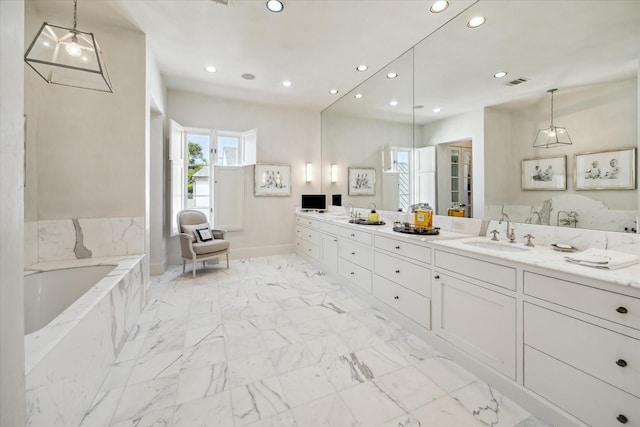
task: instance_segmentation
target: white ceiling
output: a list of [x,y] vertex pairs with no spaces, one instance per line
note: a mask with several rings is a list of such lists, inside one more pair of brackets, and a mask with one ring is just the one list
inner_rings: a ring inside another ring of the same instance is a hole
[[[271,13],[266,9],[264,0],[230,0],[227,6],[206,0],[78,0],[78,29],[89,30],[87,23],[96,22],[128,29],[138,29],[147,34],[149,43],[167,87],[223,97],[320,111],[473,3],[476,0],[450,0],[450,6],[444,13],[434,14],[428,11],[434,0],[283,0],[286,8],[280,13]],[[27,0],[46,20],[63,19],[58,23],[71,25],[73,0]],[[206,64],[213,64],[218,71],[212,74],[203,71]],[[368,64],[369,70],[363,73],[354,70],[358,64]],[[245,73],[255,74],[255,80],[249,82],[240,76]],[[294,85],[287,89],[280,83],[289,79]],[[341,92],[332,96],[327,92],[334,87]]]

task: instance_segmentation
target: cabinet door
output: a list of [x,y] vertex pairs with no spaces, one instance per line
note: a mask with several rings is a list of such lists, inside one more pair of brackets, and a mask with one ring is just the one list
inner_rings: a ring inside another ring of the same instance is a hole
[[332,272],[337,272],[338,252],[338,242],[337,237],[330,235],[322,234],[322,262],[325,267],[328,270]]
[[443,274],[438,272],[433,283],[434,314],[433,323],[434,331],[443,338],[482,362],[515,380],[516,374],[516,302],[513,298]]

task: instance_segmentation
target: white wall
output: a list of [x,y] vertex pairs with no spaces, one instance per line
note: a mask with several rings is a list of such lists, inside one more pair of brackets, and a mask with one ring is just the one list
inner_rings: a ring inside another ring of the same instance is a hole
[[0,213],[0,315],[0,425],[4,426],[19,427],[25,425],[25,405],[23,285],[23,229],[24,205],[23,182],[23,109],[24,96],[23,92],[24,66],[23,62],[24,44],[24,0],[0,1],[0,104],[0,193],[2,197],[2,207]]
[[[244,230],[227,233],[227,238],[231,241],[233,258],[280,253],[294,252],[294,207],[300,204],[300,194],[320,192],[320,114],[316,112],[270,106],[211,97],[185,92],[168,90],[168,117],[185,126],[232,131],[243,131],[258,128],[257,163],[283,163],[291,165],[292,193],[291,197],[254,197],[253,167],[245,167],[245,207]],[[169,249],[171,263],[180,263],[179,242],[173,237]],[[314,179],[310,184],[304,181],[304,165],[309,161],[315,165]]]
[[[29,163],[37,173],[37,183],[28,189],[29,217],[33,217],[33,205],[36,205],[38,219],[129,217],[141,217],[145,215],[145,160],[146,140],[145,125],[148,115],[145,80],[145,34],[84,22],[85,28],[91,28],[101,46],[114,89],[113,94],[48,84],[29,68],[25,66],[25,107],[29,123],[28,146],[36,146],[36,160],[30,159]],[[26,33],[32,38],[45,18],[30,10],[26,17]],[[37,195],[34,202],[33,190]]]
[[[396,123],[339,114],[332,114],[324,112],[322,117],[323,125],[322,142],[323,146],[322,159],[322,188],[327,195],[336,194],[342,194],[342,205],[352,204],[356,207],[367,208],[371,202],[376,204],[377,208],[395,211],[398,207],[396,202],[390,206],[384,206],[382,199],[382,160],[381,147],[386,144],[398,147],[413,147],[413,124]],[[376,169],[376,189],[375,196],[348,196],[348,171],[349,167],[370,167]],[[330,183],[330,167],[332,163],[338,164],[338,183]],[[329,197],[328,204],[332,201]]]

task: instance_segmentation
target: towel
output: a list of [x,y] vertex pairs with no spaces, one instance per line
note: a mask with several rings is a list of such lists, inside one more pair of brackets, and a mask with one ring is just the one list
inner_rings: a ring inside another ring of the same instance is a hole
[[626,267],[637,263],[640,259],[637,255],[602,249],[598,249],[592,248],[579,253],[565,256],[565,259],[569,262],[591,267],[605,269],[616,269]]

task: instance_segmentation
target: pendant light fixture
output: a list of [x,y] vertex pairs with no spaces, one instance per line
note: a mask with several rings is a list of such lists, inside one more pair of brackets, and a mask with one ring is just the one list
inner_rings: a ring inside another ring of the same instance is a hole
[[533,146],[535,148],[541,148],[539,147],[547,148],[564,145],[572,145],[572,142],[566,129],[566,128],[554,126],[553,105],[553,94],[558,89],[551,89],[546,91],[551,94],[551,120],[549,128],[539,130]]
[[73,29],[44,22],[24,56],[25,62],[41,76],[48,83],[112,93],[113,91],[102,53],[93,34],[77,30],[77,0],[74,1]]

